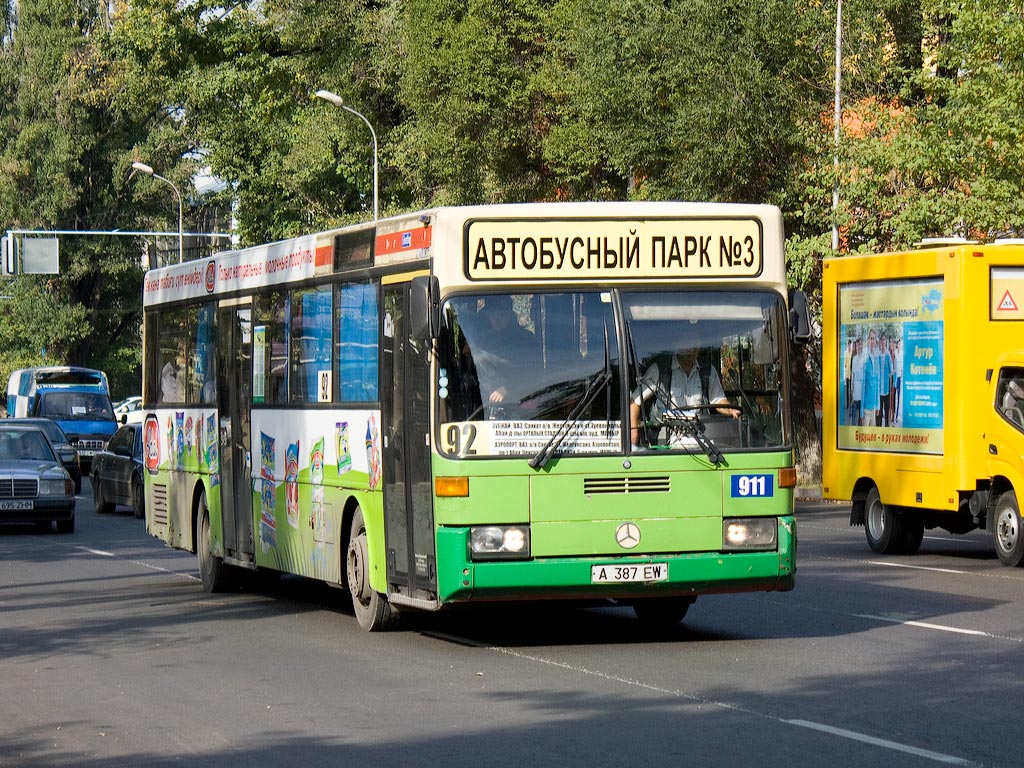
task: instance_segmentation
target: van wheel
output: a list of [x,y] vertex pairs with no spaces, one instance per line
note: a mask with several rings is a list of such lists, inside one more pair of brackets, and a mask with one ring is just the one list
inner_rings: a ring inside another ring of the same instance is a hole
[[212,540],[209,513],[204,492],[200,496],[198,513],[199,525],[196,547],[198,566],[202,583],[207,592],[212,593],[225,591],[227,587],[227,567],[223,565],[222,558],[215,556],[212,552]]
[[865,501],[865,531],[868,545],[873,552],[880,554],[894,554],[899,552],[903,541],[903,520],[902,516],[895,514],[891,505],[886,505],[881,502],[877,488],[873,487],[869,492]]
[[900,546],[900,552],[907,554],[916,554],[919,550],[923,539],[924,531],[924,521],[916,517],[909,517],[904,514],[902,517],[903,531],[903,540]]
[[1001,562],[1005,565],[1013,567],[1021,566],[1024,562],[1024,535],[1019,507],[1014,492],[1010,491],[999,496],[995,510],[993,531],[996,551]]
[[352,518],[346,556],[346,576],[355,616],[360,627],[367,631],[377,631],[389,629],[397,622],[397,613],[392,607],[385,596],[373,590],[370,584],[368,549],[365,525],[361,509],[357,506]]

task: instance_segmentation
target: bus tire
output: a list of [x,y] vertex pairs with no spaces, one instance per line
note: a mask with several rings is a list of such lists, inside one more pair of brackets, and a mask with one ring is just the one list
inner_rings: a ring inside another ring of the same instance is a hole
[[672,628],[684,619],[690,606],[695,602],[696,597],[663,597],[659,598],[650,598],[638,600],[632,604],[633,611],[639,621],[648,628],[659,630],[664,630]]
[[1021,566],[1024,562],[1024,534],[1019,507],[1016,499],[1015,492],[1009,491],[1000,495],[995,505],[993,531],[996,552],[1001,562],[1005,565],[1013,567]]
[[388,629],[397,621],[397,615],[385,596],[372,589],[370,582],[368,548],[365,525],[361,509],[357,506],[353,513],[346,552],[346,577],[355,616],[360,627],[367,631],[380,631]]
[[868,545],[873,552],[880,554],[894,554],[899,552],[903,539],[904,522],[902,516],[895,513],[891,505],[886,505],[881,502],[877,488],[872,487],[865,500],[865,532]]
[[212,541],[210,519],[204,491],[200,496],[197,516],[199,521],[197,534],[196,549],[199,573],[204,589],[209,593],[226,591],[228,578],[222,558],[215,556],[212,552]]

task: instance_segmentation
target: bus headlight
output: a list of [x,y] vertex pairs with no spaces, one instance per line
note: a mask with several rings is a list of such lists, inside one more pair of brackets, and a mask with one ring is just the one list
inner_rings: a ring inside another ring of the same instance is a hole
[[470,528],[470,547],[472,556],[475,560],[498,559],[526,559],[530,557],[530,540],[529,525],[506,525],[504,526],[476,526]]
[[723,520],[723,547],[724,551],[747,550],[774,550],[777,546],[777,533],[778,523],[776,517],[764,517],[762,518],[728,518]]

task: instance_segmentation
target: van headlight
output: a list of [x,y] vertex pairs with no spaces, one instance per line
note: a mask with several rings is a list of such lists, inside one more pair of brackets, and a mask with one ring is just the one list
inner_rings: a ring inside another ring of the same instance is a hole
[[492,526],[475,526],[470,528],[470,551],[474,560],[500,559],[528,559],[530,555],[530,533],[528,525],[496,525]]
[[777,546],[777,535],[778,523],[776,517],[760,517],[756,518],[727,518],[723,520],[723,551],[752,550],[775,550]]

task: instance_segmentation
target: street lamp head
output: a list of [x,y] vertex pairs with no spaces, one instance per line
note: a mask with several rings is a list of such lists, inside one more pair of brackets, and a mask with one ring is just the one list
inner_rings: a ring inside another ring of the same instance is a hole
[[149,175],[154,175],[154,169],[150,166],[144,163],[140,162],[133,162],[132,165],[134,169]]
[[339,96],[330,91],[321,89],[321,90],[316,91],[315,96],[329,102],[337,107],[344,107],[344,100]]

